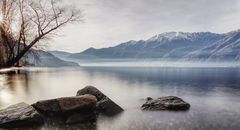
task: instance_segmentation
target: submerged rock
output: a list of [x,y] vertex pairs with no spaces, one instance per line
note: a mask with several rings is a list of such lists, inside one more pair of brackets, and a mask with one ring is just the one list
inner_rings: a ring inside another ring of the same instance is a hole
[[150,110],[154,111],[161,110],[168,110],[179,111],[183,110],[181,111],[188,110],[190,108],[190,104],[186,102],[180,98],[173,96],[169,96],[165,97],[161,97],[157,99],[147,98],[147,99],[146,103],[143,104],[141,108],[143,110]]
[[13,128],[18,127],[33,126],[43,124],[43,119],[39,113],[31,106],[25,103],[20,103],[15,105],[9,106],[9,107],[2,110],[0,110],[0,127],[3,128]]
[[94,112],[89,112],[85,113],[77,113],[70,116],[66,119],[65,123],[68,124],[80,123],[91,122],[95,122],[97,118],[97,114]]
[[38,110],[38,111],[50,116],[58,116],[56,115],[66,116],[70,115],[74,113],[85,112],[93,112],[96,106],[97,99],[95,96],[89,95],[84,95],[80,96],[68,97],[59,98],[55,99],[38,101],[38,102],[32,105],[32,106]]
[[97,100],[97,107],[98,111],[106,115],[111,116],[118,114],[123,111],[123,108],[122,108],[114,102],[100,91],[96,88],[92,86],[88,86],[82,89],[77,92],[77,96],[82,96],[80,95],[88,94],[96,96]]

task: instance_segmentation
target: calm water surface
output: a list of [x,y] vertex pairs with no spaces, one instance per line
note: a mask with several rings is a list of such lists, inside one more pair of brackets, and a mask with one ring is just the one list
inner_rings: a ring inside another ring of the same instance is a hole
[[[119,115],[111,118],[100,116],[95,126],[86,126],[85,129],[108,130],[196,130],[236,130],[240,129],[240,67],[213,67],[209,68],[205,67],[184,68],[172,67],[121,67],[117,66],[113,67],[96,66],[86,67],[70,68],[27,68],[21,69],[19,74],[4,74],[0,75],[0,107],[2,108],[20,102],[26,102],[30,104],[40,100],[68,96],[74,96],[78,90],[88,85],[95,86],[117,103],[126,110]],[[139,110],[144,101],[143,99],[149,96],[155,98],[169,95],[179,96],[191,104],[190,110],[186,112],[146,112]],[[41,129],[74,129],[81,128],[77,125],[71,126],[58,126],[44,125]]]

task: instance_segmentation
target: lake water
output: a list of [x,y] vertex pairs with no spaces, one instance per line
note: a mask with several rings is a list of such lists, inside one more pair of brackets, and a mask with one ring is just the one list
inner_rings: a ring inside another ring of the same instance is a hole
[[[74,96],[78,90],[88,85],[92,85],[96,87],[118,104],[124,108],[124,112],[114,117],[106,117],[100,116],[97,121],[95,126],[85,127],[85,129],[108,130],[197,130],[236,130],[240,129],[240,67],[234,66],[213,66],[209,67],[205,66],[185,67],[176,67],[179,65],[169,67],[165,66],[150,66],[146,65],[142,66],[124,65],[117,64],[112,66],[105,63],[98,66],[95,62],[94,64],[84,64],[80,67],[74,68],[22,68],[19,74],[4,74],[0,75],[0,107],[3,108],[18,102],[26,102],[30,104],[40,100],[68,96]],[[179,96],[191,104],[190,110],[186,112],[175,112],[167,111],[151,112],[141,111],[140,107],[144,102],[144,98],[149,97],[155,98],[168,95]],[[77,125],[70,126],[57,126],[45,125],[38,129],[74,129],[81,128]]]

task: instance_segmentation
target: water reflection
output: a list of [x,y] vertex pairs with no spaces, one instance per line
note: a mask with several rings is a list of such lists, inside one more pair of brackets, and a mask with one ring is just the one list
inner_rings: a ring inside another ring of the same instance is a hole
[[29,91],[29,83],[28,85],[29,79],[28,72],[24,71],[17,70],[15,71],[10,71],[3,75],[0,75],[1,79],[1,83],[0,87],[1,89],[0,94],[1,98],[0,103],[0,107],[3,106],[8,105],[6,104],[12,103],[12,101],[15,97],[15,95],[28,95]]
[[110,67],[107,68],[103,67],[86,67],[82,69],[87,73],[89,73],[93,78],[95,74],[96,75],[101,75],[111,77],[117,77],[117,79],[122,81],[126,81],[130,84],[134,84],[136,83],[143,84],[147,84],[151,87],[156,87],[162,89],[165,87],[174,89],[174,87],[177,87],[177,90],[188,89],[192,89],[198,92],[205,91],[201,94],[206,94],[216,89],[224,88],[227,89],[240,89],[240,68],[142,68],[126,67],[122,68]]
[[[137,68],[131,67],[82,67],[80,68],[61,68],[57,69],[43,68],[30,68],[22,69],[16,73],[13,73],[0,75],[0,107],[5,107],[12,104],[23,101],[29,103],[33,103],[41,99],[46,99],[67,96],[71,96],[75,95],[77,91],[87,85],[93,85],[97,87],[112,99],[124,108],[125,112],[113,118],[103,117],[99,117],[95,127],[91,125],[91,129],[97,129],[101,130],[110,129],[112,130],[133,129],[141,130],[152,129],[236,129],[240,127],[240,104],[239,100],[240,96],[240,68],[176,68],[150,67],[152,68],[142,67]],[[141,112],[140,107],[143,102],[143,98],[150,96],[155,98],[161,96],[166,96],[173,95],[180,96],[191,104],[191,109],[187,112]],[[82,128],[78,125],[74,126],[62,126],[46,125],[42,128],[49,129],[71,129]],[[90,129],[90,126],[83,127]]]

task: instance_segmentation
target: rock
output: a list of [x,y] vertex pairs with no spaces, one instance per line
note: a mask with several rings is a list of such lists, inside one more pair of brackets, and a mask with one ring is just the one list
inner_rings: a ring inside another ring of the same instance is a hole
[[83,96],[66,97],[54,99],[48,100],[39,101],[36,103],[32,105],[32,106],[38,110],[38,111],[50,116],[54,116],[61,115],[61,116],[70,115],[73,113],[84,112],[93,112],[96,106],[97,99],[95,96],[89,95],[81,95]]
[[9,107],[2,110],[0,110],[0,127],[3,128],[14,128],[19,127],[32,126],[44,124],[43,119],[39,113],[31,106],[25,103],[18,103],[20,104],[13,105]]
[[146,100],[148,101],[153,100],[151,97],[147,97]]
[[92,86],[86,86],[86,87],[82,89],[77,92],[77,96],[79,96],[87,94],[94,95],[97,99],[99,101],[106,98],[106,96],[100,91],[96,88]]
[[123,108],[122,108],[114,102],[100,91],[96,88],[92,86],[88,86],[82,89],[77,92],[77,96],[82,96],[80,95],[88,94],[96,96],[97,100],[97,107],[98,111],[108,116],[112,116],[118,114],[123,111]]
[[181,111],[188,110],[190,108],[190,104],[184,101],[180,98],[173,96],[169,96],[165,97],[161,97],[157,99],[153,100],[155,99],[149,98],[147,99],[146,103],[143,104],[141,108],[143,110],[150,110],[154,111],[161,110],[166,110]]
[[93,108],[95,108],[97,100],[97,98],[95,96],[91,95],[84,95],[82,96],[69,97],[61,98],[57,99],[58,102],[61,110],[64,114],[65,113],[77,111],[82,111],[89,110]]
[[61,113],[61,109],[57,100],[58,99],[53,99],[49,100],[45,100],[39,101],[36,103],[31,105],[40,112],[50,116],[53,116],[58,114]]

